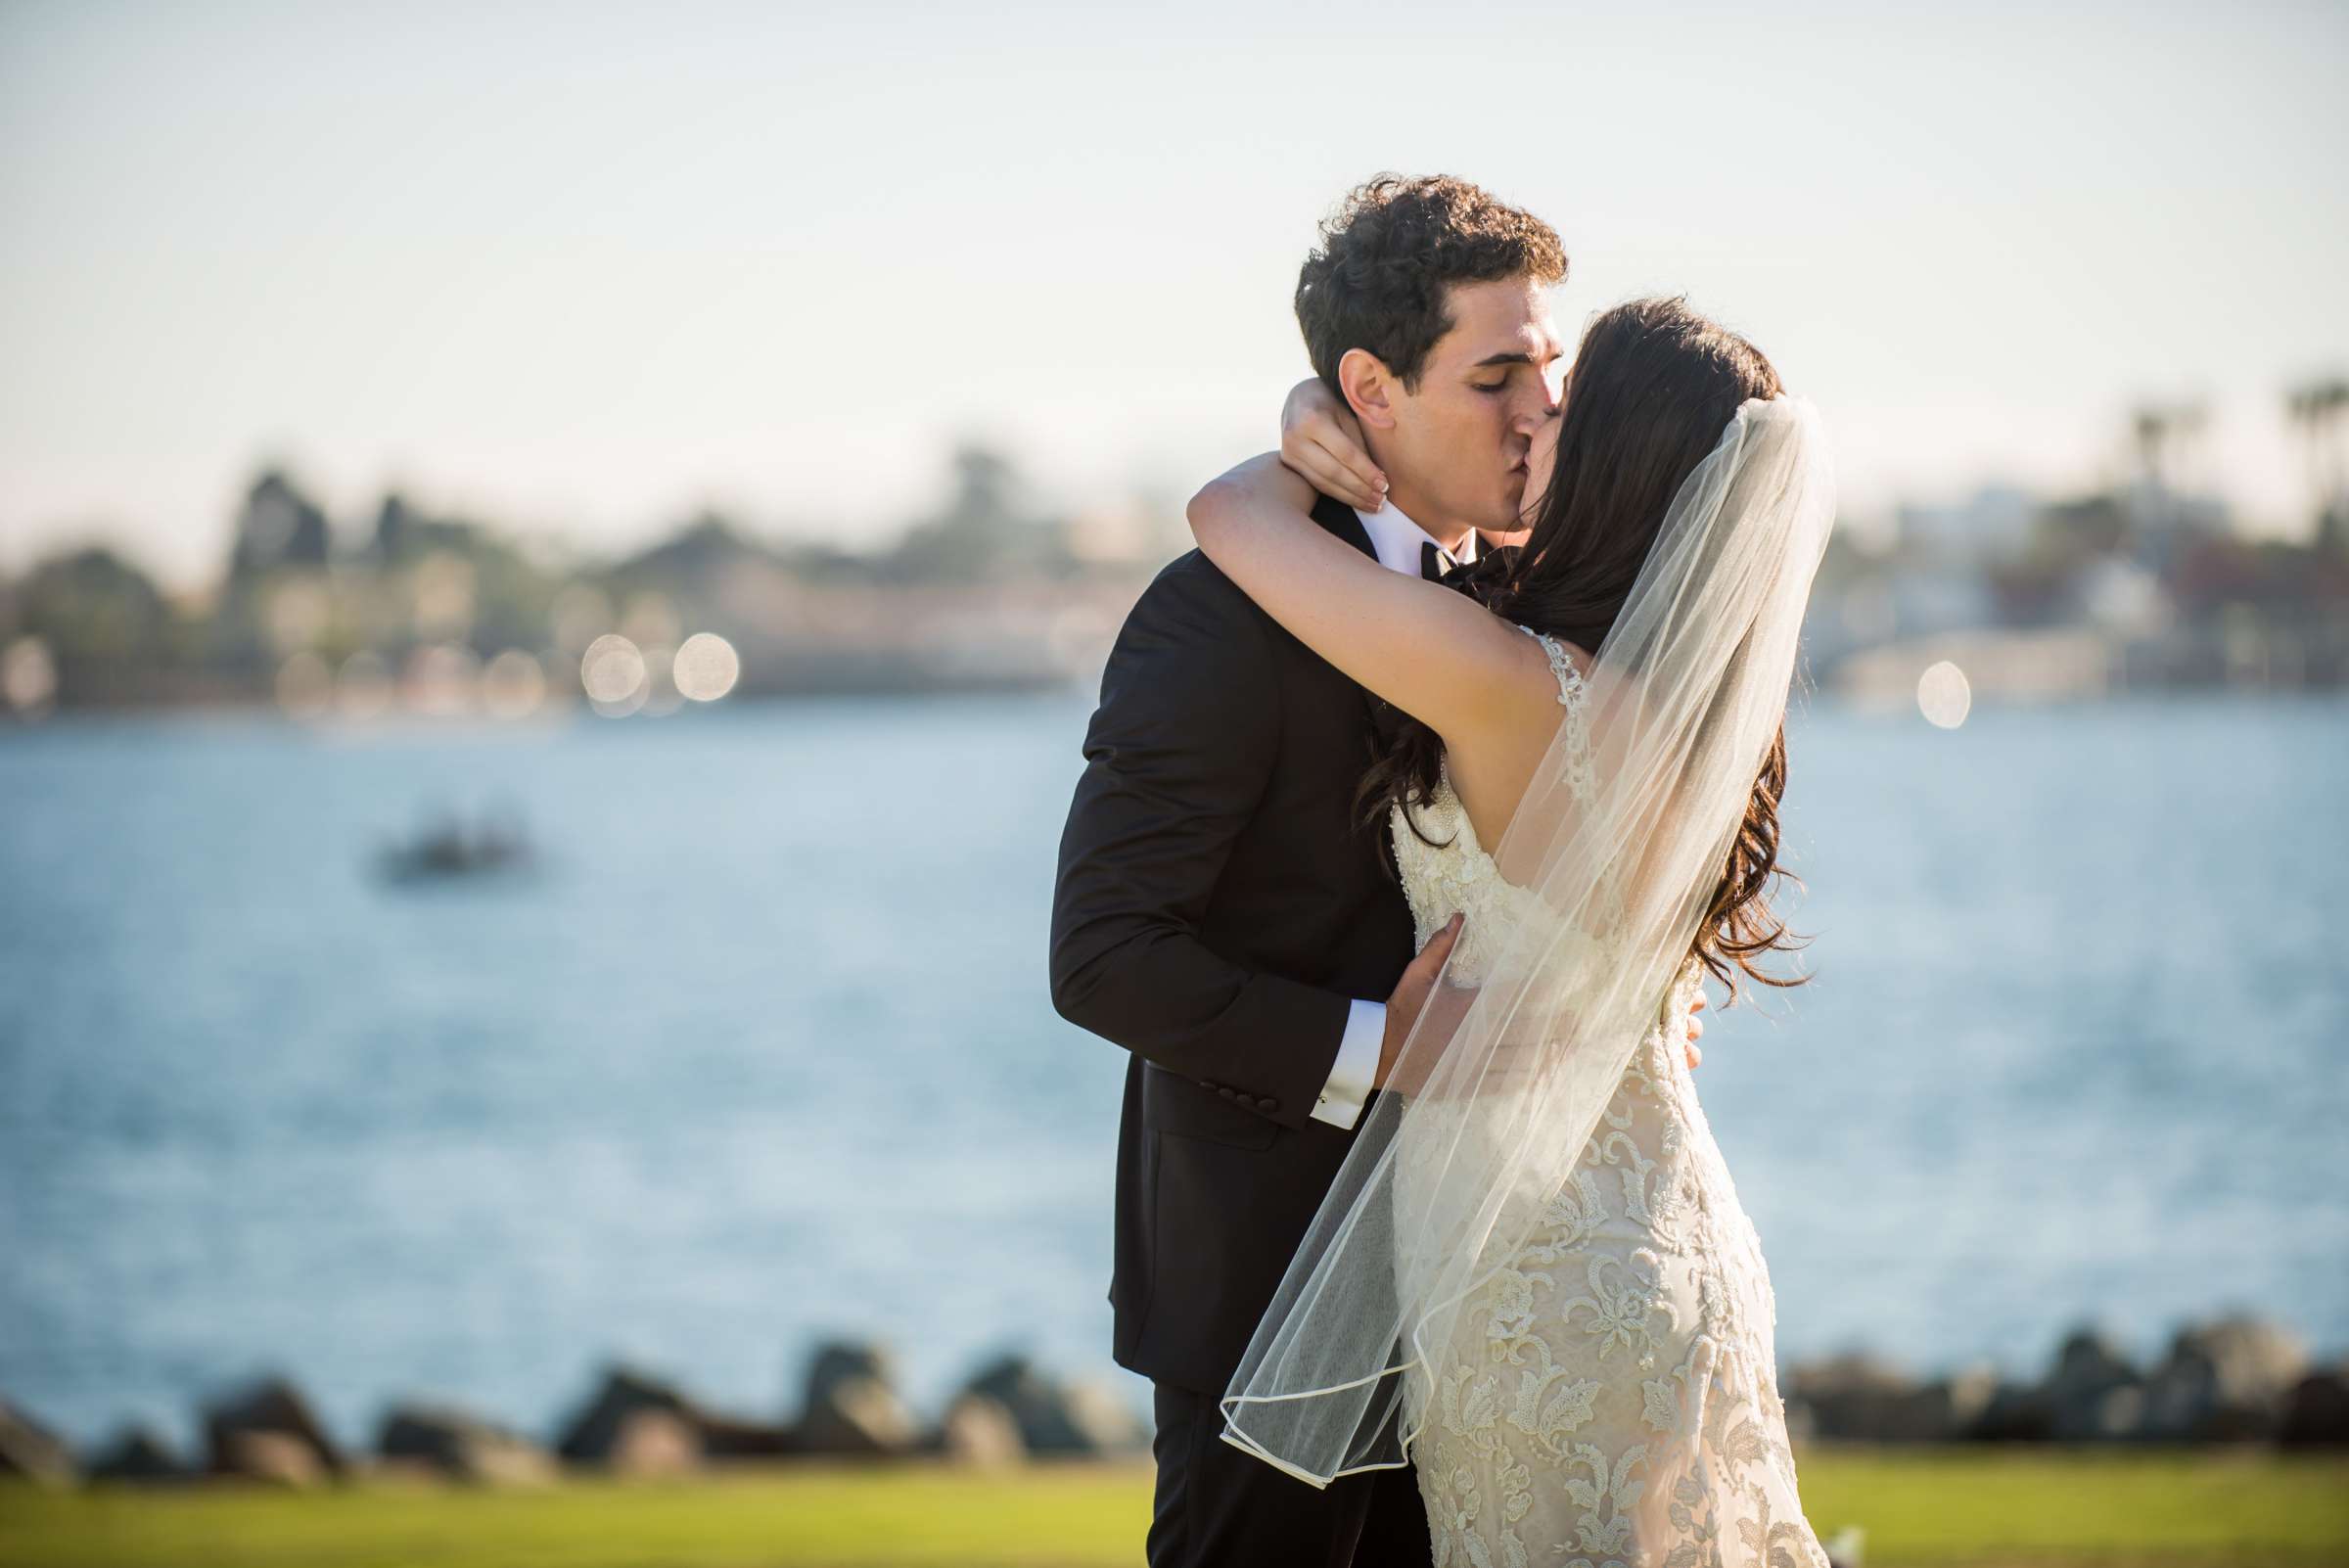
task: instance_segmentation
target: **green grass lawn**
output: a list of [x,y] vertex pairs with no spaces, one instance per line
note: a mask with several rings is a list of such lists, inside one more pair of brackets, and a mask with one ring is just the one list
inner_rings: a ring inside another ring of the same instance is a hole
[[[1151,1487],[1146,1467],[1046,1464],[992,1476],[937,1469],[783,1468],[666,1483],[573,1480],[546,1491],[498,1493],[382,1483],[301,1494],[211,1487],[170,1491],[0,1489],[0,1565],[50,1568],[384,1568],[414,1563],[491,1568],[1100,1568],[1138,1565]],[[1866,1568],[1941,1565],[2132,1568],[2184,1564],[2246,1567],[2349,1563],[2349,1455],[2282,1457],[2262,1451],[2158,1453],[2063,1451],[1812,1449],[1800,1451],[1805,1510],[1823,1537],[1855,1522],[1866,1528]]]

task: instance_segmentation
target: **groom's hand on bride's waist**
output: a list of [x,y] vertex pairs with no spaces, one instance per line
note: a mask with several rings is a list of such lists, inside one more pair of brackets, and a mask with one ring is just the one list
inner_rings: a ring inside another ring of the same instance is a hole
[[[1386,1004],[1385,1023],[1374,1088],[1413,1095],[1423,1090],[1429,1073],[1476,995],[1474,991],[1438,983],[1463,924],[1463,916],[1457,913],[1428,941],[1405,971]],[[1426,1027],[1413,1041],[1413,1031],[1425,1015]],[[1413,1042],[1407,1062],[1403,1055],[1405,1041]]]
[[[1478,995],[1477,989],[1443,984],[1442,973],[1462,929],[1463,917],[1457,913],[1434,935],[1406,968],[1387,1002],[1378,1067],[1373,1088],[1415,1095],[1423,1091],[1430,1075]],[[1693,1071],[1701,1062],[1700,1038],[1705,1027],[1700,1014],[1710,1001],[1700,991],[1690,1008],[1685,1045],[1687,1066]],[[1506,1079],[1506,1063],[1491,1063]],[[1406,1062],[1404,1049],[1407,1040],[1413,1045]],[[1413,1031],[1425,1021],[1414,1042]]]

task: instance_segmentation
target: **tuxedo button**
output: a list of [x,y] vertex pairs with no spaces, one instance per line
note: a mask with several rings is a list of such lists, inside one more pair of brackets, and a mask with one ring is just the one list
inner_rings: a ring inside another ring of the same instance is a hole
[[1218,1091],[1221,1096],[1231,1100],[1236,1097],[1234,1090],[1228,1086],[1220,1086]]
[[1262,1097],[1255,1102],[1258,1109],[1267,1112],[1277,1109],[1277,1101],[1270,1097]]

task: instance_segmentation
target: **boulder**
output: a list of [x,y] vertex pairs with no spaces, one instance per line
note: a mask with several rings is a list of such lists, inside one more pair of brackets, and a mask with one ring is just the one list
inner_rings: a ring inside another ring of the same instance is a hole
[[557,1478],[558,1467],[552,1455],[539,1446],[515,1433],[449,1407],[419,1405],[396,1407],[385,1415],[376,1448],[384,1459],[416,1464],[452,1479],[477,1485],[529,1486],[545,1484]]
[[[567,1425],[556,1446],[563,1459],[590,1465],[613,1465],[625,1430],[632,1418],[644,1412],[667,1417],[685,1428],[696,1456],[700,1450],[698,1411],[678,1390],[626,1366],[608,1367],[601,1385]],[[635,1441],[645,1449],[641,1458],[675,1443],[674,1434],[666,1434],[661,1422],[646,1423]]]
[[90,1463],[89,1474],[92,1479],[137,1484],[162,1484],[190,1479],[192,1473],[161,1436],[149,1427],[141,1425],[124,1428]]
[[2278,1426],[2277,1441],[2287,1449],[2349,1447],[2349,1360],[2317,1369],[2302,1377],[2293,1387]]
[[2056,1441],[2075,1442],[2119,1439],[2138,1435],[2143,1420],[2143,1377],[2127,1358],[2096,1328],[2084,1324],[2066,1337],[2038,1392],[2047,1408],[2050,1434]]
[[1951,1442],[1965,1437],[1993,1400],[1997,1387],[1996,1370],[1984,1364],[1968,1367],[1944,1377],[1921,1383],[1895,1365],[1868,1353],[1853,1351],[1792,1368],[1785,1380],[1788,1441],[1806,1443],[1818,1438],[1872,1442]]
[[70,1485],[76,1478],[76,1467],[69,1445],[20,1408],[0,1400],[0,1475],[23,1478],[43,1486],[56,1487]]
[[215,1475],[296,1489],[315,1488],[333,1475],[313,1446],[295,1433],[253,1426],[226,1429],[212,1440],[211,1467]]
[[1790,1409],[1799,1405],[1805,1412],[1799,1421],[1790,1419],[1790,1427],[1800,1425],[1808,1438],[1876,1442],[1910,1436],[1923,1390],[1908,1372],[1865,1351],[1850,1351],[1819,1360],[1797,1364],[1785,1375],[1783,1392]]
[[748,1420],[709,1410],[669,1384],[635,1369],[616,1365],[607,1369],[597,1390],[565,1426],[556,1451],[567,1461],[649,1473],[665,1473],[698,1464],[704,1458],[764,1457],[800,1452],[799,1434],[788,1426]]
[[1082,1453],[1112,1455],[1129,1454],[1149,1449],[1152,1429],[1141,1420],[1128,1399],[1107,1378],[1082,1376],[1062,1386],[1062,1399],[1066,1414],[1078,1437]]
[[1952,1407],[1960,1428],[1971,1425],[1988,1407],[2002,1380],[1997,1364],[1988,1360],[1977,1360],[1960,1366],[1940,1381],[1947,1386]]
[[2047,1442],[2052,1439],[2052,1417],[2050,1407],[2039,1384],[2004,1380],[1998,1381],[1982,1409],[1960,1434],[1969,1440],[1989,1442]]
[[1907,1437],[1919,1442],[1945,1443],[1962,1440],[1988,1408],[2000,1383],[1995,1366],[1979,1362],[1924,1384],[1911,1404],[1896,1413],[1895,1424]]
[[977,1468],[1004,1468],[1024,1460],[1027,1453],[1017,1421],[1001,1403],[986,1396],[965,1392],[950,1404],[942,1420],[933,1446],[950,1463]]
[[[268,1378],[207,1409],[204,1420],[210,1469],[220,1474],[249,1474],[256,1463],[267,1472],[255,1478],[295,1483],[300,1475],[315,1470],[314,1478],[345,1474],[348,1462],[299,1391],[284,1378]],[[303,1466],[284,1452],[289,1445],[306,1451],[311,1463]],[[240,1441],[248,1436],[274,1440],[257,1444]]]
[[681,1413],[642,1406],[625,1413],[618,1422],[601,1463],[616,1475],[640,1477],[683,1475],[699,1469],[703,1455],[699,1427]]
[[2179,1441],[2234,1441],[2270,1438],[2280,1426],[2296,1386],[2309,1367],[2306,1344],[2286,1329],[2258,1317],[2238,1314],[2178,1331],[2165,1359],[2150,1377],[2145,1392],[2144,1429],[2148,1436]]
[[837,1342],[820,1346],[809,1365],[798,1429],[799,1444],[805,1453],[867,1457],[907,1453],[915,1448],[920,1433],[913,1412],[897,1391],[894,1359],[879,1346]]
[[1148,1445],[1148,1432],[1117,1390],[1102,1381],[1088,1379],[1062,1386],[1023,1357],[1012,1354],[987,1366],[966,1385],[963,1393],[991,1399],[1010,1413],[1028,1453],[1037,1455],[1092,1455],[1124,1453]]

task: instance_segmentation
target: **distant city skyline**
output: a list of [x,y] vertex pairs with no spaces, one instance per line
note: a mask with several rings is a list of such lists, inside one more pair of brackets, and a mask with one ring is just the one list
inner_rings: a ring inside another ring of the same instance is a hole
[[1589,313],[1638,292],[1678,291],[1750,334],[1833,420],[1850,513],[1960,504],[1984,483],[2061,492],[2113,477],[2137,401],[2208,403],[2202,482],[2229,494],[2254,529],[2298,535],[2310,506],[2281,404],[2294,381],[2349,365],[2348,15],[2336,6],[1964,8],[1896,21],[1858,6],[1699,7],[1672,19],[1527,6],[1283,14],[1213,3],[1146,17],[1059,9],[795,15],[767,7],[466,9],[12,5],[0,26],[0,571],[85,536],[118,544],[180,587],[217,572],[242,491],[261,465],[281,462],[345,523],[386,490],[602,551],[637,545],[711,505],[762,531],[879,535],[942,497],[958,439],[1001,446],[1058,506],[1118,505],[1139,486],[1174,501],[1221,465],[1271,443],[1279,395],[1306,368],[1287,300],[1316,219],[1351,183],[1380,168],[1464,173],[1551,220],[1575,263],[1555,305],[1570,340]]

